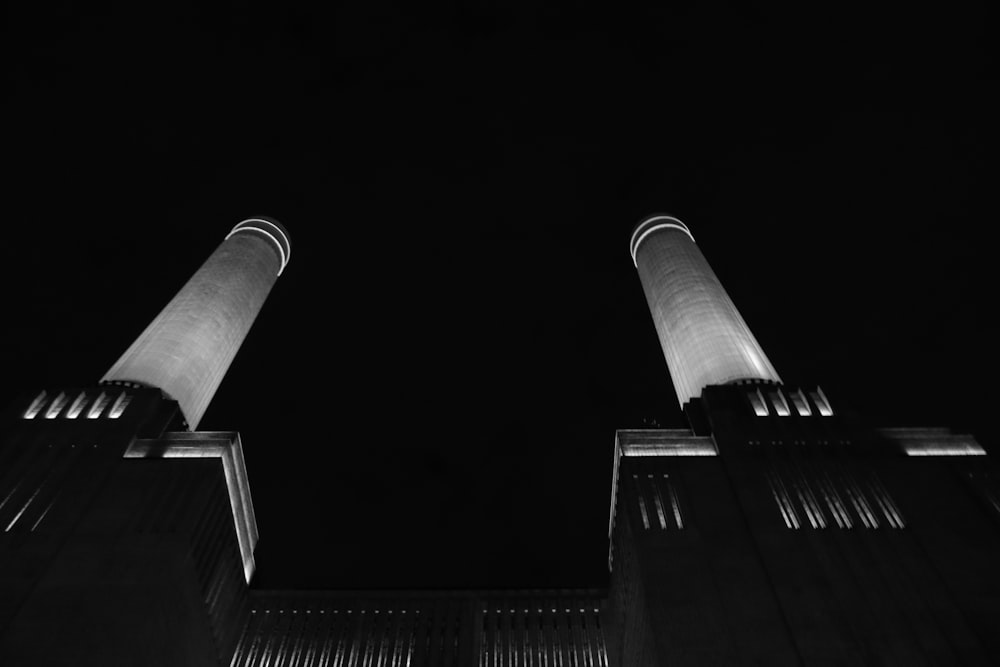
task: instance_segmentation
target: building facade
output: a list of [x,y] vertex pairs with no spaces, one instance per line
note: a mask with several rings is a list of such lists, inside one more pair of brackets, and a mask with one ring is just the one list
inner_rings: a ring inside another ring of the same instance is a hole
[[266,591],[251,588],[257,529],[238,433],[193,431],[271,287],[292,254],[288,233],[269,217],[243,221],[96,386],[29,388],[0,418],[0,665],[275,665],[355,667],[452,666],[586,667],[731,664],[940,664],[1000,664],[1000,472],[973,437],[941,428],[877,429],[819,387],[785,386],[681,221],[669,216],[650,216],[637,227],[629,245],[688,425],[687,430],[619,430],[614,438],[608,557],[609,589],[468,591]]

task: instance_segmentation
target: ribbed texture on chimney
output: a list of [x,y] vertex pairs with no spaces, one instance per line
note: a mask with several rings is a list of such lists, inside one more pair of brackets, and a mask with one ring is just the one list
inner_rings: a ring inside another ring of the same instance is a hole
[[740,380],[760,380],[780,382],[780,378],[683,223],[672,216],[655,215],[644,219],[633,232],[630,247],[679,402],[682,407],[693,398],[698,397],[706,386],[724,384]]
[[266,218],[256,218],[241,222],[102,378],[102,381],[126,381],[158,388],[177,401],[190,429],[195,430],[290,254],[287,232],[277,222]]

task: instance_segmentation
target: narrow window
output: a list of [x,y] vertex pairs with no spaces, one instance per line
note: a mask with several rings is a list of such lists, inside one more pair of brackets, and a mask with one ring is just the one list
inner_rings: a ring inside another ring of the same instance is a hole
[[38,395],[32,402],[22,417],[28,419],[34,419],[44,404],[47,395],[45,391],[41,391]]
[[73,402],[66,414],[66,418],[71,419],[76,419],[81,412],[87,400],[87,396],[85,392],[81,392]]
[[891,496],[885,488],[878,477],[873,473],[871,478],[870,485],[877,502],[887,520],[892,528],[902,529],[905,525],[903,518]]
[[[508,662],[513,661],[515,667],[517,666],[517,660],[515,631],[515,619],[514,610],[510,609],[507,618],[507,640],[508,638],[507,647]],[[444,628],[442,624],[442,631],[441,636],[443,644],[444,638]]]
[[778,416],[790,416],[790,409],[782,391],[778,388],[777,390],[769,392],[769,396],[773,405]]
[[599,609],[594,608],[595,630],[598,646],[598,655],[599,661],[597,667],[608,667],[607,649],[604,640],[600,619]]
[[539,650],[541,657],[541,667],[549,667],[548,655],[548,651],[545,640],[544,622],[544,618],[542,615],[542,609],[538,609],[539,619],[538,634],[537,632]]
[[48,409],[45,414],[45,419],[53,419],[58,416],[67,401],[67,395],[62,391],[54,400],[50,407]]
[[21,517],[38,495],[41,489],[40,485],[30,497],[20,510],[13,518],[5,528],[5,532],[9,532],[14,525]]
[[481,633],[482,639],[480,643],[480,667],[488,667],[489,654],[488,629],[488,609],[482,609],[482,622]]
[[839,528],[844,529],[851,529],[853,524],[840,496],[828,474],[825,478],[820,478],[818,483],[827,505]]
[[810,395],[816,405],[821,416],[832,416],[833,412],[832,408],[825,394],[820,387],[817,387],[815,392],[810,392]]
[[529,610],[524,608],[523,619],[522,650],[522,654],[526,667],[533,667],[533,659],[530,647]]
[[851,502],[855,510],[865,527],[869,529],[878,529],[878,523],[874,515],[868,502],[860,488],[853,479],[845,476],[844,484]]
[[661,529],[666,531],[667,525],[664,507],[659,489],[656,485],[652,475],[648,475],[649,482],[653,490],[654,500]]
[[108,418],[113,419],[119,418],[131,400],[131,396],[124,392],[122,392],[118,397],[108,413]]
[[803,393],[801,389],[797,389],[792,395],[792,401],[799,415],[799,416],[806,417],[811,416],[812,412],[804,393]]
[[650,525],[646,505],[637,475],[633,474],[633,479],[643,524],[645,529],[649,531]]
[[799,475],[793,486],[810,523],[814,529],[821,528],[826,528],[827,523],[813,492],[804,476]]
[[798,530],[801,526],[797,515],[791,502],[786,488],[783,482],[775,472],[768,474],[768,480],[773,496],[785,522],[787,528]]
[[87,414],[87,419],[95,419],[99,417],[110,400],[110,398],[106,393],[101,392],[90,409]]
[[765,402],[759,389],[755,389],[747,395],[748,396],[756,416],[767,416],[769,413]]
[[682,529],[684,527],[677,494],[674,486],[668,481],[668,475],[664,474],[664,483],[666,484],[670,498],[673,513],[676,525],[678,529]]
[[52,499],[31,527],[30,531],[34,532],[38,526],[42,521],[51,509],[55,502],[55,498]]
[[502,652],[501,635],[501,610],[498,608],[495,615],[496,621],[496,631],[494,635],[494,664],[503,658]]

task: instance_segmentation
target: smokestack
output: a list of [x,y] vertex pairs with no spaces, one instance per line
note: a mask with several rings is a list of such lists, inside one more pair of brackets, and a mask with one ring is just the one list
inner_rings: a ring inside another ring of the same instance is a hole
[[672,216],[654,215],[641,220],[632,234],[630,245],[631,256],[638,272],[681,408],[693,398],[699,397],[704,387],[742,380],[759,380],[780,382],[780,378],[699,249],[686,225]]
[[271,289],[290,259],[290,242],[286,229],[274,219],[261,217],[244,220],[236,225],[221,244],[103,377],[101,381],[124,381],[158,388],[178,403],[190,429],[196,428]]

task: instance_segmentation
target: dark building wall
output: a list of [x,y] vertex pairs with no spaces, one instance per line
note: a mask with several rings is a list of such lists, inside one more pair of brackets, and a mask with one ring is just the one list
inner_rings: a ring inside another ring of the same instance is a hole
[[[40,392],[34,392],[13,403],[0,420],[0,531],[0,626],[5,627],[71,536],[103,488],[137,430],[161,409],[159,392],[131,392],[131,402],[117,419],[109,418],[111,404],[126,390],[116,387],[49,391],[41,403],[34,399]],[[87,406],[74,420],[65,416],[81,392],[88,397]],[[104,401],[98,418],[88,418],[87,412]],[[25,412],[34,403],[39,410],[31,419],[24,419]],[[47,417],[55,407],[59,412]]]
[[[644,608],[656,655],[652,664],[883,664],[918,665],[997,664],[998,578],[1000,509],[988,456],[908,457],[903,443],[889,439],[840,407],[825,416],[811,403],[809,416],[777,413],[767,392],[781,391],[773,385],[708,387],[697,407],[712,435],[719,456],[683,456],[663,445],[656,457],[640,447],[619,462],[615,552],[634,552],[634,565],[612,573],[611,600],[638,604],[635,588],[643,590]],[[617,652],[624,665],[643,642],[636,624],[612,612],[614,640],[624,644]],[[676,490],[684,520],[683,530],[657,516],[657,491],[667,504],[668,485]],[[952,452],[962,451],[952,436],[931,430],[925,440],[945,443]],[[755,400],[764,397],[769,414],[757,417]]]
[[8,528],[0,537],[0,664],[63,665],[226,665],[237,641],[245,608],[246,588],[222,462],[218,459],[122,459],[138,434],[153,435],[171,421],[177,406],[161,399],[160,391],[101,387],[86,390],[93,398],[105,391],[126,392],[132,399],[118,418],[67,418],[64,410],[49,420],[43,413],[24,420],[24,404],[5,416],[1,456],[4,462],[0,499],[7,498],[0,518]]
[[709,388],[685,409],[711,438],[677,431],[619,432],[610,560],[611,591],[338,592],[330,593],[249,592],[244,577],[255,534],[248,494],[233,493],[236,434],[165,433],[178,410],[155,391],[115,387],[132,398],[119,418],[67,419],[73,392],[50,392],[33,419],[22,418],[30,396],[6,414],[0,427],[0,664],[262,665],[274,662],[388,664],[407,658],[411,665],[579,664],[599,667],[726,664],[889,664],[912,665],[1000,664],[1000,476],[988,456],[939,456],[940,452],[983,454],[978,444],[941,429],[875,430],[841,407],[821,412],[825,397],[805,399],[810,415],[775,410],[781,387],[751,384]]
[[615,636],[622,636],[616,664],[687,665],[722,664],[797,664],[797,658],[783,619],[723,467],[717,457],[623,457],[619,479],[619,510],[622,514],[616,527],[623,555],[620,574],[618,556],[612,573],[611,600],[632,607],[627,613],[612,617]]
[[610,562],[612,569],[608,602],[607,624],[610,629],[607,638],[611,665],[634,665],[638,667],[655,667],[656,653],[653,645],[652,620],[647,609],[636,543],[627,513],[632,505],[619,491],[618,497],[622,513],[613,529]]

